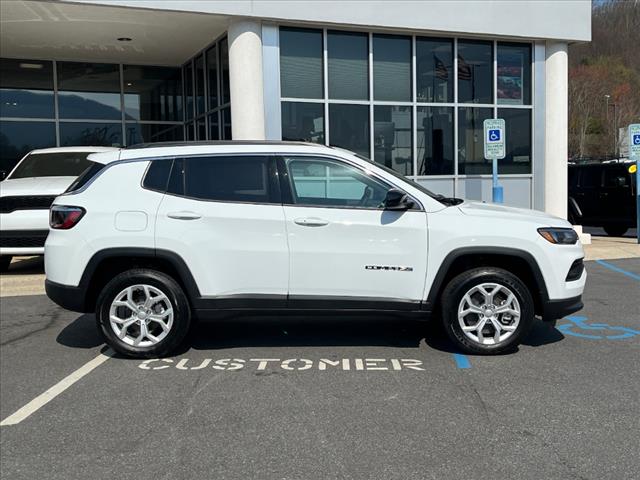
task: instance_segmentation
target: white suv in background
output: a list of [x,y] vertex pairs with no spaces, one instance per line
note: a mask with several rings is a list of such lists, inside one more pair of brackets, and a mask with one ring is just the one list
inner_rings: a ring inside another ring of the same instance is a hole
[[89,156],[104,167],[54,201],[51,211],[51,230],[45,245],[46,292],[60,306],[80,312],[93,312],[108,344],[117,352],[138,358],[169,354],[182,342],[193,318],[208,318],[228,312],[356,312],[371,311],[441,318],[450,337],[463,351],[488,354],[513,349],[526,337],[536,314],[549,321],[579,310],[586,277],[581,243],[568,221],[539,212],[442,197],[384,167],[344,150],[306,143],[222,142],[206,144],[150,144]]
[[42,255],[44,251],[44,244],[49,230],[48,211],[55,198],[66,190],[78,176],[90,168],[93,163],[86,159],[92,153],[109,151],[115,149],[106,147],[62,147],[36,150],[32,151],[22,158],[4,181],[0,182],[0,271],[6,271],[14,255]]

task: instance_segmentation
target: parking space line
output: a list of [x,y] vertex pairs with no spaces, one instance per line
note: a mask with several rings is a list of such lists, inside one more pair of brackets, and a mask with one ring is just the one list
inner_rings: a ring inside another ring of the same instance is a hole
[[635,280],[636,280],[640,281],[640,275],[634,273],[623,269],[603,260],[596,260],[596,263],[615,272],[623,274]]
[[458,368],[463,369],[467,369],[471,368],[471,364],[468,357],[466,355],[462,354],[454,353],[453,356],[455,361]]
[[0,422],[0,426],[14,425],[19,423],[41,408],[75,383],[112,357],[114,353],[111,349],[107,349],[104,353],[101,353],[96,357],[69,375],[37,397],[11,415]]

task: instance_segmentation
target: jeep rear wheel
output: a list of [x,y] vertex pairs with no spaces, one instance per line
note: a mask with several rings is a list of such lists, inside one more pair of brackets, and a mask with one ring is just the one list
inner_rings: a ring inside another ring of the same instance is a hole
[[181,287],[168,275],[152,270],[140,269],[127,271],[118,275],[105,286],[98,297],[97,306],[97,319],[99,327],[109,345],[117,352],[130,357],[145,358],[161,356],[168,354],[175,350],[186,336],[190,323],[190,311],[187,299]]
[[524,338],[531,328],[534,318],[534,308],[532,296],[525,284],[512,274],[502,269],[490,267],[482,267],[465,272],[452,279],[446,287],[442,295],[443,309],[443,320],[446,331],[455,344],[465,352],[479,354],[496,354],[514,349]]
[[624,226],[618,225],[610,225],[603,227],[608,236],[615,237],[621,237],[627,232],[628,228]]

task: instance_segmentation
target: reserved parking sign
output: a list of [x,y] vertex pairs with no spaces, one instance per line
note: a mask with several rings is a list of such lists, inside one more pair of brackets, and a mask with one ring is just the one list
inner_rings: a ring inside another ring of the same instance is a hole
[[483,124],[484,128],[484,155],[485,159],[503,159],[505,156],[505,123],[504,119],[486,119]]

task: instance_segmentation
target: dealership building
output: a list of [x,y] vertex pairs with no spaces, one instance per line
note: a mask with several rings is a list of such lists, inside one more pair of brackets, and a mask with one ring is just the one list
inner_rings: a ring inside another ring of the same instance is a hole
[[0,170],[10,169],[24,153],[34,148],[71,145],[130,145],[142,142],[235,139],[302,140],[347,148],[412,178],[440,194],[491,201],[491,163],[483,158],[483,120],[503,117],[506,124],[506,157],[498,163],[506,204],[566,215],[567,181],[567,56],[569,43],[591,40],[591,1],[456,1],[252,1],[130,0],[22,1],[2,0],[0,6]]

